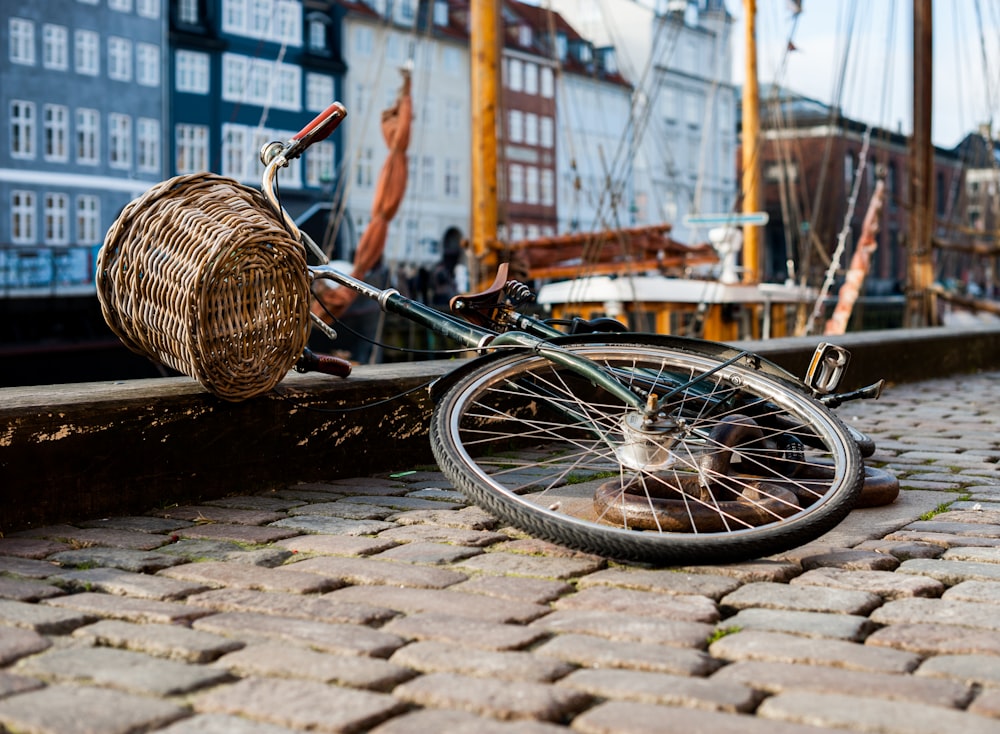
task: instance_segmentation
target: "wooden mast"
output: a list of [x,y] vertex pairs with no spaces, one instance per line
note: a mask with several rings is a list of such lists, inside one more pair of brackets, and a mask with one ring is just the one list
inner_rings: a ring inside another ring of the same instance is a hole
[[931,325],[934,321],[932,292],[933,272],[931,249],[934,215],[933,201],[934,183],[932,131],[932,0],[913,0],[913,130],[910,153],[910,177],[911,209],[909,218],[908,255],[905,327],[918,327]]
[[[745,64],[745,79],[742,97],[742,176],[743,214],[751,214],[761,211],[760,166],[759,146],[760,142],[759,93],[757,73],[756,24],[756,0],[744,0]],[[760,278],[760,256],[761,228],[754,226],[745,226],[743,246],[743,283],[756,284]]]
[[472,144],[471,179],[472,210],[471,231],[470,284],[490,283],[498,263],[496,244],[498,224],[497,147],[497,112],[499,96],[500,65],[499,2],[495,0],[470,0],[470,35]]

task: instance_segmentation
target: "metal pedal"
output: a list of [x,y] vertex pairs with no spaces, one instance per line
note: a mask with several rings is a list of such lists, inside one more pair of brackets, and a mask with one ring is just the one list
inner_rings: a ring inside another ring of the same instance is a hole
[[817,345],[804,379],[804,384],[819,395],[824,395],[834,392],[842,379],[850,360],[850,352],[845,348],[832,344],[823,342]]

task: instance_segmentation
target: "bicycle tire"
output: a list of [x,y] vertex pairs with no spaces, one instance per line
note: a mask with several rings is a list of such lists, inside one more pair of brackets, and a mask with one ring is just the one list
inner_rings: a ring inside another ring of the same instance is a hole
[[[682,379],[691,383],[665,406],[665,420],[683,427],[671,429],[670,448],[663,452],[667,438],[637,439],[624,403],[567,368],[529,351],[498,353],[465,371],[436,402],[430,429],[432,449],[443,472],[470,500],[503,521],[534,536],[575,549],[612,558],[672,564],[735,562],[775,554],[812,540],[839,523],[852,508],[863,484],[863,465],[855,438],[831,411],[800,390],[753,367],[753,359],[726,365],[717,355],[657,344],[656,335],[623,334],[595,340],[559,340],[560,345],[602,366],[623,383],[664,394]],[[747,521],[743,516],[745,503],[764,517]],[[647,505],[653,517],[642,527],[637,517]],[[711,489],[692,487],[692,477]],[[716,469],[721,460],[729,467],[723,472]],[[730,433],[742,434],[732,446]],[[646,461],[649,452],[659,467]],[[799,507],[788,501],[789,490]]]

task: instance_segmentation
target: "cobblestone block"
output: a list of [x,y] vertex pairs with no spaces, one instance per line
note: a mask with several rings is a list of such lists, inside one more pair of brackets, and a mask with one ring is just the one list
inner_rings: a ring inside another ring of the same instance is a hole
[[939,597],[945,590],[944,585],[936,580],[920,576],[905,575],[886,571],[868,570],[850,570],[838,568],[815,568],[790,581],[791,586],[814,586],[870,592],[888,600],[910,597]]
[[943,732],[960,731],[964,734],[985,734],[996,731],[996,721],[970,715],[951,709],[927,705],[910,701],[902,702],[833,694],[824,694],[804,692],[786,692],[765,700],[758,709],[758,717],[833,728],[880,732],[886,734],[939,734]]
[[947,586],[952,586],[967,580],[994,581],[1000,581],[1000,564],[992,563],[981,563],[925,559],[912,559],[902,563],[897,570],[898,573],[921,575],[936,579]]
[[450,590],[440,591],[427,589],[395,588],[384,586],[353,586],[329,593],[325,598],[340,602],[362,603],[392,609],[410,614],[422,612],[432,612],[502,623],[526,623],[549,612],[549,608],[539,604],[487,597],[480,595],[457,592]]
[[804,570],[809,570],[823,568],[832,568],[853,571],[892,571],[899,565],[899,560],[893,556],[874,551],[855,548],[851,549],[832,551],[801,557],[800,562]]
[[304,504],[290,511],[289,516],[315,515],[352,520],[384,520],[398,511],[389,507],[365,503],[354,502],[352,497],[333,501]]
[[958,626],[1000,631],[1000,617],[997,613],[997,607],[993,604],[941,599],[926,599],[910,598],[890,602],[873,612],[871,619],[878,624],[887,625],[902,623],[907,624],[953,624]]
[[193,625],[195,629],[248,641],[260,639],[279,640],[337,654],[386,657],[403,644],[405,640],[395,635],[358,625],[332,624],[292,618],[240,612],[225,612],[196,620]]
[[923,531],[900,530],[886,536],[885,540],[892,542],[903,542],[908,544],[915,542],[936,545],[944,549],[956,546],[1000,547],[1000,538],[975,537],[948,533],[935,533]]
[[542,604],[546,604],[574,591],[574,587],[562,581],[548,579],[507,576],[476,576],[450,588],[456,591],[481,594],[501,598]]
[[1000,564],[1000,547],[987,548],[983,547],[955,547],[947,550],[941,557],[942,560],[949,561],[966,561],[970,562]]
[[580,669],[559,680],[558,685],[584,691],[598,698],[629,701],[733,712],[752,712],[762,697],[749,686],[733,682],[630,670],[602,669]]
[[383,627],[384,631],[414,640],[430,640],[490,651],[505,651],[522,649],[537,642],[547,636],[544,631],[519,625],[497,623],[478,619],[433,612],[413,614],[398,618]]
[[[32,678],[18,675],[4,671],[0,671],[0,699],[10,696],[38,689],[45,685],[42,681]],[[0,649],[3,645],[3,632],[0,630]]]
[[240,589],[217,589],[188,597],[187,602],[216,611],[235,612],[252,612],[271,615],[301,618],[322,622],[368,625],[378,625],[396,616],[397,612],[387,608],[363,604],[341,602],[325,597],[307,596],[278,592],[268,592]]
[[213,505],[187,505],[171,507],[167,509],[153,511],[149,514],[167,519],[176,519],[199,523],[220,523],[246,525],[264,525],[286,517],[285,513],[268,510],[242,509]]
[[146,551],[152,551],[170,542],[170,536],[129,530],[119,530],[111,528],[93,528],[89,529],[73,528],[67,528],[64,535],[60,535],[52,539],[66,542],[75,547],[88,546],[96,546]]
[[226,686],[220,686],[194,698],[194,707],[199,712],[227,714],[246,717],[295,729],[320,732],[344,732],[365,730],[405,710],[405,705],[394,697],[380,693],[339,687],[313,681],[253,678],[247,678]]
[[114,688],[128,692],[158,696],[175,696],[229,680],[229,674],[225,670],[157,658],[137,652],[103,647],[81,647],[52,650],[21,661],[16,670],[44,679],[61,682]]
[[517,529],[509,527],[499,529],[508,534],[508,541],[498,545],[494,549],[501,552],[530,556],[546,556],[552,558],[568,558],[588,560],[600,563],[602,568],[608,559],[601,556],[577,550],[539,538],[529,536]]
[[811,639],[773,632],[750,630],[725,636],[712,644],[708,650],[714,657],[735,662],[746,661],[758,661],[832,666],[852,670],[886,673],[906,673],[915,669],[920,661],[920,656],[897,650],[881,649],[839,640]]
[[315,533],[331,535],[372,535],[393,527],[392,523],[380,520],[356,520],[320,515],[299,515],[284,518],[266,527],[275,531],[286,531],[288,536],[304,533]]
[[291,645],[276,643],[263,643],[250,645],[226,655],[217,661],[216,665],[227,669],[243,677],[261,677],[305,679],[348,687],[387,691],[417,674],[413,671],[384,660],[355,656],[340,656]]
[[140,516],[127,516],[90,520],[79,523],[80,528],[100,528],[141,532],[155,534],[169,534],[181,528],[188,527],[194,523],[186,520],[172,519],[144,515]]
[[503,720],[528,719],[560,721],[585,708],[590,704],[591,698],[588,694],[548,684],[471,678],[449,673],[432,673],[409,681],[396,688],[393,694],[404,701],[423,706],[458,709]]
[[888,647],[910,652],[923,656],[948,654],[953,655],[977,654],[1000,655],[1000,637],[995,632],[951,625],[933,624],[894,624],[871,634],[865,641],[866,646]]
[[717,601],[740,586],[740,581],[723,575],[687,573],[673,570],[651,570],[614,567],[592,573],[579,579],[578,587],[582,589],[597,586],[608,586],[679,595],[694,595],[707,597]]
[[182,538],[223,541],[246,544],[265,544],[284,539],[299,534],[296,530],[277,526],[277,523],[265,527],[241,525],[208,523],[210,524],[199,524],[176,531],[175,535]]
[[287,539],[276,542],[276,546],[284,548],[295,554],[308,554],[346,556],[366,556],[388,550],[396,545],[395,541],[360,536],[322,535],[298,535]]
[[272,493],[255,495],[241,495],[208,500],[201,504],[217,507],[270,512],[285,512],[306,503],[301,500],[295,500],[279,497]]
[[968,684],[973,684],[985,687],[1000,688],[1000,662],[995,656],[987,655],[967,654],[969,655],[936,655],[925,660],[915,672],[916,676],[925,676],[935,678],[948,678]]
[[46,560],[39,560],[0,555],[0,573],[7,574],[22,578],[45,579],[52,573],[59,570],[60,566]]
[[554,558],[496,551],[487,553],[459,562],[458,566],[482,573],[500,575],[511,574],[523,576],[564,580],[590,573],[606,565],[604,559],[568,557]]
[[864,542],[855,547],[858,549],[872,551],[893,556],[899,561],[903,561],[913,558],[937,558],[945,551],[941,546],[930,543],[911,541],[896,541],[877,539]]
[[465,646],[451,643],[427,640],[415,642],[399,649],[390,657],[390,662],[425,673],[454,673],[473,677],[515,681],[551,682],[564,676],[575,668],[570,664],[537,656],[526,652],[508,651],[472,650]]
[[534,654],[552,657],[585,667],[622,668],[642,671],[694,676],[707,676],[719,666],[719,662],[700,650],[637,642],[613,641],[586,635],[570,634],[561,634],[535,648]]
[[210,613],[209,611],[177,602],[140,599],[90,592],[84,592],[46,600],[45,604],[67,610],[72,610],[96,617],[101,617],[136,622],[148,622],[174,624],[188,624],[193,620]]
[[796,563],[780,560],[769,560],[765,559],[734,564],[725,564],[706,566],[693,566],[675,569],[679,571],[687,571],[700,574],[711,574],[720,575],[735,579],[742,583],[767,582],[785,582],[801,573],[801,567]]
[[95,645],[141,652],[157,657],[192,663],[206,663],[243,646],[242,642],[178,625],[154,624],[136,624],[114,620],[104,620],[76,629],[72,636],[90,641]]
[[405,495],[388,494],[384,495],[355,495],[350,497],[351,502],[359,504],[366,504],[381,507],[391,508],[397,512],[404,511],[424,510],[429,511],[447,511],[463,509],[469,505],[465,502],[452,502],[441,500],[426,499]]
[[766,582],[746,584],[723,598],[720,603],[723,609],[739,610],[747,608],[762,608],[814,612],[825,612],[855,615],[866,615],[882,603],[882,599],[876,594],[864,591],[812,586],[804,587]]
[[139,731],[147,731],[170,723],[187,715],[186,710],[172,703],[148,697],[97,688],[59,685],[53,685],[42,689],[0,700],[0,726],[16,732],[26,731],[36,734],[130,734]]
[[123,549],[103,548],[88,548],[66,551],[54,554],[48,559],[66,567],[97,566],[115,568],[134,573],[154,573],[158,571],[183,562],[180,558],[169,554],[169,546],[164,546],[158,552]]
[[596,610],[560,610],[532,622],[531,627],[552,633],[589,635],[615,641],[643,642],[699,649],[705,649],[714,630],[712,625],[706,623],[638,616],[630,613],[619,613]]
[[44,637],[33,630],[13,628],[0,628],[0,665],[5,666],[23,657],[40,652],[48,648],[52,644]]
[[48,540],[34,538],[12,537],[0,538],[0,556],[11,556],[23,558],[40,560],[59,552],[71,549],[69,544]]
[[969,713],[1000,720],[1000,690],[994,689],[983,691],[975,698],[968,708]]
[[905,530],[912,532],[924,532],[957,535],[965,537],[1000,538],[1000,525],[988,524],[985,520],[980,522],[977,517],[975,522],[964,522],[941,519],[946,515],[939,515],[934,520],[918,521],[906,525]]
[[[996,537],[997,528],[1000,524],[1000,511],[970,510],[951,509],[937,516],[937,520],[944,522],[952,522],[975,525],[987,526],[978,532],[970,530],[971,534]],[[997,455],[995,451],[992,458],[996,460]],[[998,467],[995,463],[991,466]]]
[[466,579],[467,575],[454,570],[363,558],[321,556],[300,561],[285,567],[294,571],[284,571],[306,576],[315,574],[319,577],[333,581],[362,585],[384,585],[413,588],[442,589]]
[[827,666],[753,661],[745,661],[725,666],[714,674],[708,681],[737,683],[772,694],[790,691],[805,691],[918,702],[937,706],[963,708],[973,696],[971,686],[958,681],[921,679],[910,675],[886,674],[841,669]]
[[217,540],[189,538],[187,539],[179,539],[169,545],[162,547],[159,552],[171,558],[173,562],[164,568],[174,565],[180,565],[186,561],[196,561],[201,562],[209,560],[225,561],[235,554],[243,552],[245,548],[238,543],[228,540]]
[[465,546],[480,547],[485,547],[508,540],[508,535],[487,530],[472,530],[464,528],[434,525],[410,524],[391,528],[382,532],[377,536],[381,540],[389,540],[402,543],[414,542],[418,541],[448,543]]
[[866,617],[856,615],[749,608],[719,622],[717,627],[721,629],[760,630],[780,632],[808,637],[827,638],[861,642],[875,627]]
[[90,591],[94,590],[116,595],[162,600],[177,600],[206,589],[205,585],[153,575],[129,572],[113,568],[94,568],[82,570],[70,570],[55,574],[52,578],[64,584],[70,589]]
[[609,587],[590,587],[572,595],[561,598],[553,605],[559,610],[588,610],[623,613],[644,616],[708,623],[715,623],[719,618],[719,612],[714,602],[706,597],[689,595],[668,597],[650,592]]
[[392,719],[371,730],[371,734],[426,734],[430,732],[454,734],[468,733],[483,734],[566,734],[566,728],[551,723],[525,720],[510,722],[488,719],[462,711],[439,709],[420,709]]
[[489,531],[496,529],[500,522],[491,515],[478,507],[467,507],[458,511],[435,510],[417,510],[401,513],[393,517],[393,521],[401,525],[429,524],[468,530]]
[[164,729],[158,729],[156,734],[295,734],[294,730],[262,722],[257,722],[241,717],[218,714],[200,714],[178,721]]
[[207,561],[209,562],[187,564],[170,568],[160,572],[162,576],[211,587],[231,587],[265,591],[275,591],[302,594],[325,592],[342,586],[332,579],[298,571],[290,571],[286,568],[268,569],[229,562]]
[[0,600],[0,625],[29,629],[40,634],[66,634],[78,627],[89,623],[95,619],[95,615],[74,610],[54,608],[46,605],[8,600]]
[[0,577],[0,598],[28,602],[63,595],[65,591],[56,586],[36,580],[20,579]]
[[814,727],[763,720],[751,716],[688,708],[673,707],[651,704],[611,701],[599,705],[574,718],[573,731],[582,734],[690,734],[694,732],[717,734],[819,734]]
[[464,560],[483,553],[483,549],[466,546],[461,546],[442,543],[416,541],[409,543],[405,543],[373,556],[376,560],[398,561],[421,564],[442,565]]
[[337,491],[330,487],[325,489],[313,488],[305,488],[301,485],[296,485],[290,488],[276,490],[273,494],[274,497],[289,500],[296,500],[306,502],[335,501],[343,498],[347,496],[345,493]]
[[950,588],[942,595],[942,599],[962,601],[969,601],[1000,604],[1000,582],[984,581],[964,581]]

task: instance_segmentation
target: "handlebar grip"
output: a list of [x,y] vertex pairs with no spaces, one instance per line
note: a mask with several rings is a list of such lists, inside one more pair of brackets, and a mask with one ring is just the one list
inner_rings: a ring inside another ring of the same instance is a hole
[[285,159],[291,160],[301,155],[309,146],[326,138],[336,129],[347,114],[346,108],[339,102],[334,102],[289,140],[290,145],[285,152]]
[[348,377],[352,370],[352,364],[348,361],[331,355],[319,354],[306,349],[296,365],[297,370],[304,372],[314,371],[338,377]]

